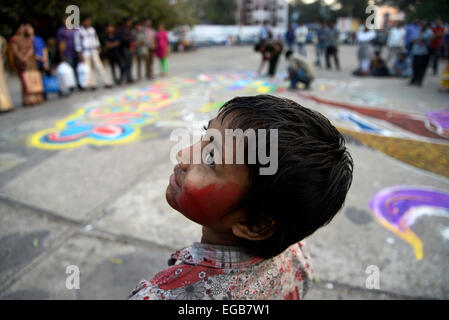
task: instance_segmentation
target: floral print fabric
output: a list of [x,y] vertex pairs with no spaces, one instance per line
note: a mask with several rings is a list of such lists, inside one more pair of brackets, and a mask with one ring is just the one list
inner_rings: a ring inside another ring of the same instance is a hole
[[174,253],[169,261],[169,268],[159,273],[149,281],[141,280],[128,298],[132,300],[225,300],[236,299],[251,300],[274,299],[290,299],[295,300],[302,299],[310,286],[312,278],[312,269],[309,255],[303,241],[291,246],[278,256],[268,259],[259,258],[248,255],[238,247],[223,246],[195,243],[191,246]]

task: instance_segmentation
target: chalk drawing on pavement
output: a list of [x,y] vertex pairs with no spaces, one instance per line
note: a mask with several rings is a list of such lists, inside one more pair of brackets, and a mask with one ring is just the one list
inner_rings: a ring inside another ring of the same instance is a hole
[[[269,80],[257,78],[254,72],[244,73],[220,73],[200,74],[192,78],[175,77],[158,81],[146,87],[129,89],[120,95],[107,98],[84,107],[57,122],[54,127],[41,130],[31,135],[28,139],[28,145],[38,148],[53,150],[75,148],[86,144],[103,146],[129,143],[141,139],[141,127],[155,124],[155,129],[179,123],[200,120],[206,116],[201,114],[214,112],[222,106],[224,102],[232,98],[236,95],[249,95],[275,93],[283,83],[280,79]],[[169,106],[177,106],[180,112],[175,112]],[[157,125],[160,120],[161,126]]]
[[380,224],[406,241],[412,246],[417,260],[422,260],[424,252],[422,240],[410,228],[420,216],[440,216],[449,218],[449,194],[445,192],[427,187],[419,186],[394,186],[382,190],[373,197],[370,203],[370,207],[373,212],[376,219]]

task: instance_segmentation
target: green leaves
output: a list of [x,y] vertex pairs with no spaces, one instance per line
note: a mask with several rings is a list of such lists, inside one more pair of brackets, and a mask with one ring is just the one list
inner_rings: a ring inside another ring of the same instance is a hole
[[2,0],[2,4],[0,7],[0,34],[8,38],[17,28],[20,23],[29,22],[35,27],[36,31],[43,29],[48,33],[53,32],[55,37],[57,26],[61,25],[62,18],[66,15],[65,8],[69,5],[77,5],[80,9],[80,15],[87,14],[91,16],[95,27],[102,27],[109,23],[118,24],[125,18],[130,17],[135,21],[149,18],[153,20],[155,25],[160,22],[164,23],[168,30],[178,25],[192,25],[195,21],[193,7],[191,1],[143,0],[41,0],[33,1],[33,5],[29,6],[27,2],[14,0]]

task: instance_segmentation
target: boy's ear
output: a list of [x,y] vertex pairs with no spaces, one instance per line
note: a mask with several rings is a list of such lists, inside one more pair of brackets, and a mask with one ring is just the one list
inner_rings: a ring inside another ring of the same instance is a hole
[[243,223],[237,222],[232,225],[232,231],[234,236],[252,241],[256,241],[268,239],[273,233],[275,229],[271,227],[276,223],[272,220],[269,227],[252,226],[250,227]]

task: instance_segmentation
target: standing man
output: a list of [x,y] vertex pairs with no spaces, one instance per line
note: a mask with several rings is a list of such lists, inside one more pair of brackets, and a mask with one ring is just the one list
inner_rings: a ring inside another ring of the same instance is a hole
[[335,27],[335,23],[331,22],[330,22],[328,27],[324,30],[326,30],[326,53],[325,51],[326,65],[327,69],[331,69],[330,58],[332,55],[334,58],[336,70],[340,70],[340,67],[338,55],[338,41],[339,33],[337,29]]
[[410,85],[422,86],[422,82],[425,76],[425,73],[428,65],[429,59],[429,45],[433,35],[432,31],[429,24],[423,24],[419,33],[415,39],[412,47],[411,52],[413,59],[413,66],[412,64],[413,72],[413,76],[410,82]]
[[372,56],[372,48],[371,43],[375,38],[376,35],[374,31],[369,29],[365,26],[363,30],[359,31],[357,34],[357,39],[359,46],[357,54],[358,59],[359,63],[359,69],[354,73],[362,76],[370,74],[370,63]]
[[[34,30],[34,29],[30,24],[29,26],[29,30],[33,39],[33,43],[35,55],[35,57],[37,64],[38,68],[41,72],[41,73],[46,75],[47,76],[51,75],[49,61],[48,50],[46,46],[46,44],[42,37],[35,35]],[[45,92],[44,94],[44,99],[46,99]]]
[[139,22],[135,24],[135,28],[133,31],[135,42],[135,49],[137,65],[137,79],[139,82],[142,78],[142,72],[141,67],[143,66],[146,72],[146,63],[148,54],[148,50],[146,34],[143,22]]
[[404,27],[402,22],[397,22],[390,30],[388,34],[387,42],[388,52],[387,60],[387,64],[389,64],[391,60],[397,57],[399,53],[403,51],[405,46],[405,41],[406,31]]
[[148,54],[146,60],[146,75],[148,79],[152,79],[154,78],[153,73],[153,62],[156,48],[156,44],[155,40],[156,34],[155,30],[152,27],[152,22],[150,19],[146,19],[145,22],[145,27],[146,41],[148,49]]
[[89,70],[87,81],[87,86],[94,90],[96,89],[96,79],[94,69],[99,72],[102,80],[106,88],[111,88],[112,86],[110,79],[107,76],[106,72],[99,55],[100,43],[95,29],[91,25],[91,19],[89,16],[85,16],[82,20],[81,26],[75,35],[75,49],[78,54],[78,58],[80,62],[85,62]]
[[410,54],[415,38],[417,37],[420,31],[421,26],[420,19],[415,17],[414,21],[408,24],[406,30],[406,34],[405,43],[407,52]]
[[300,54],[304,56],[307,56],[306,48],[306,44],[308,32],[308,30],[307,26],[305,26],[303,22],[299,22],[298,26],[295,31],[295,35],[296,41],[298,47],[299,53]]
[[[103,37],[103,41],[105,49],[105,54],[109,62],[113,79],[116,85],[122,84],[122,75],[123,77],[122,71],[123,67],[122,66],[122,59],[120,49],[120,41],[118,37],[112,24],[108,24],[105,33]],[[116,70],[117,66],[119,70],[120,76],[117,75]]]
[[430,63],[433,69],[433,74],[436,75],[438,74],[438,61],[440,57],[443,38],[445,34],[445,29],[440,19],[435,20],[435,26],[431,28],[431,29],[433,33],[433,37],[430,43],[429,47]]
[[265,21],[264,20],[263,25],[260,30],[259,37],[259,41],[267,41],[270,39],[272,39],[273,35],[271,30],[269,26],[267,21]]
[[319,20],[319,25],[317,31],[316,57],[316,65],[321,68],[321,56],[325,54],[325,51],[327,39],[326,38],[327,34],[325,28],[325,26],[323,20]]
[[294,30],[292,25],[290,24],[289,24],[285,35],[285,39],[287,43],[289,51],[290,50],[292,50],[295,43],[295,30]]
[[[75,42],[74,44],[76,31],[76,28],[70,29],[67,28],[67,21],[68,17],[63,18],[63,25],[58,29],[57,34],[57,39],[59,54],[61,61],[67,62],[75,71],[78,63],[78,59],[77,54],[75,48]],[[77,72],[74,72],[78,88],[81,88],[79,84]]]
[[260,52],[262,56],[262,60],[260,66],[258,70],[258,74],[260,75],[266,62],[269,61],[269,66],[268,77],[274,77],[276,72],[277,65],[279,60],[279,58],[282,52],[283,46],[281,42],[276,40],[270,40],[265,42],[261,41],[254,48],[256,52]]
[[122,72],[123,76],[121,78],[128,83],[133,83],[132,72],[132,62],[133,54],[131,46],[133,41],[132,31],[131,33],[132,20],[128,18],[123,21],[123,23],[118,32],[118,36],[120,40],[120,47],[123,59],[123,67]]

